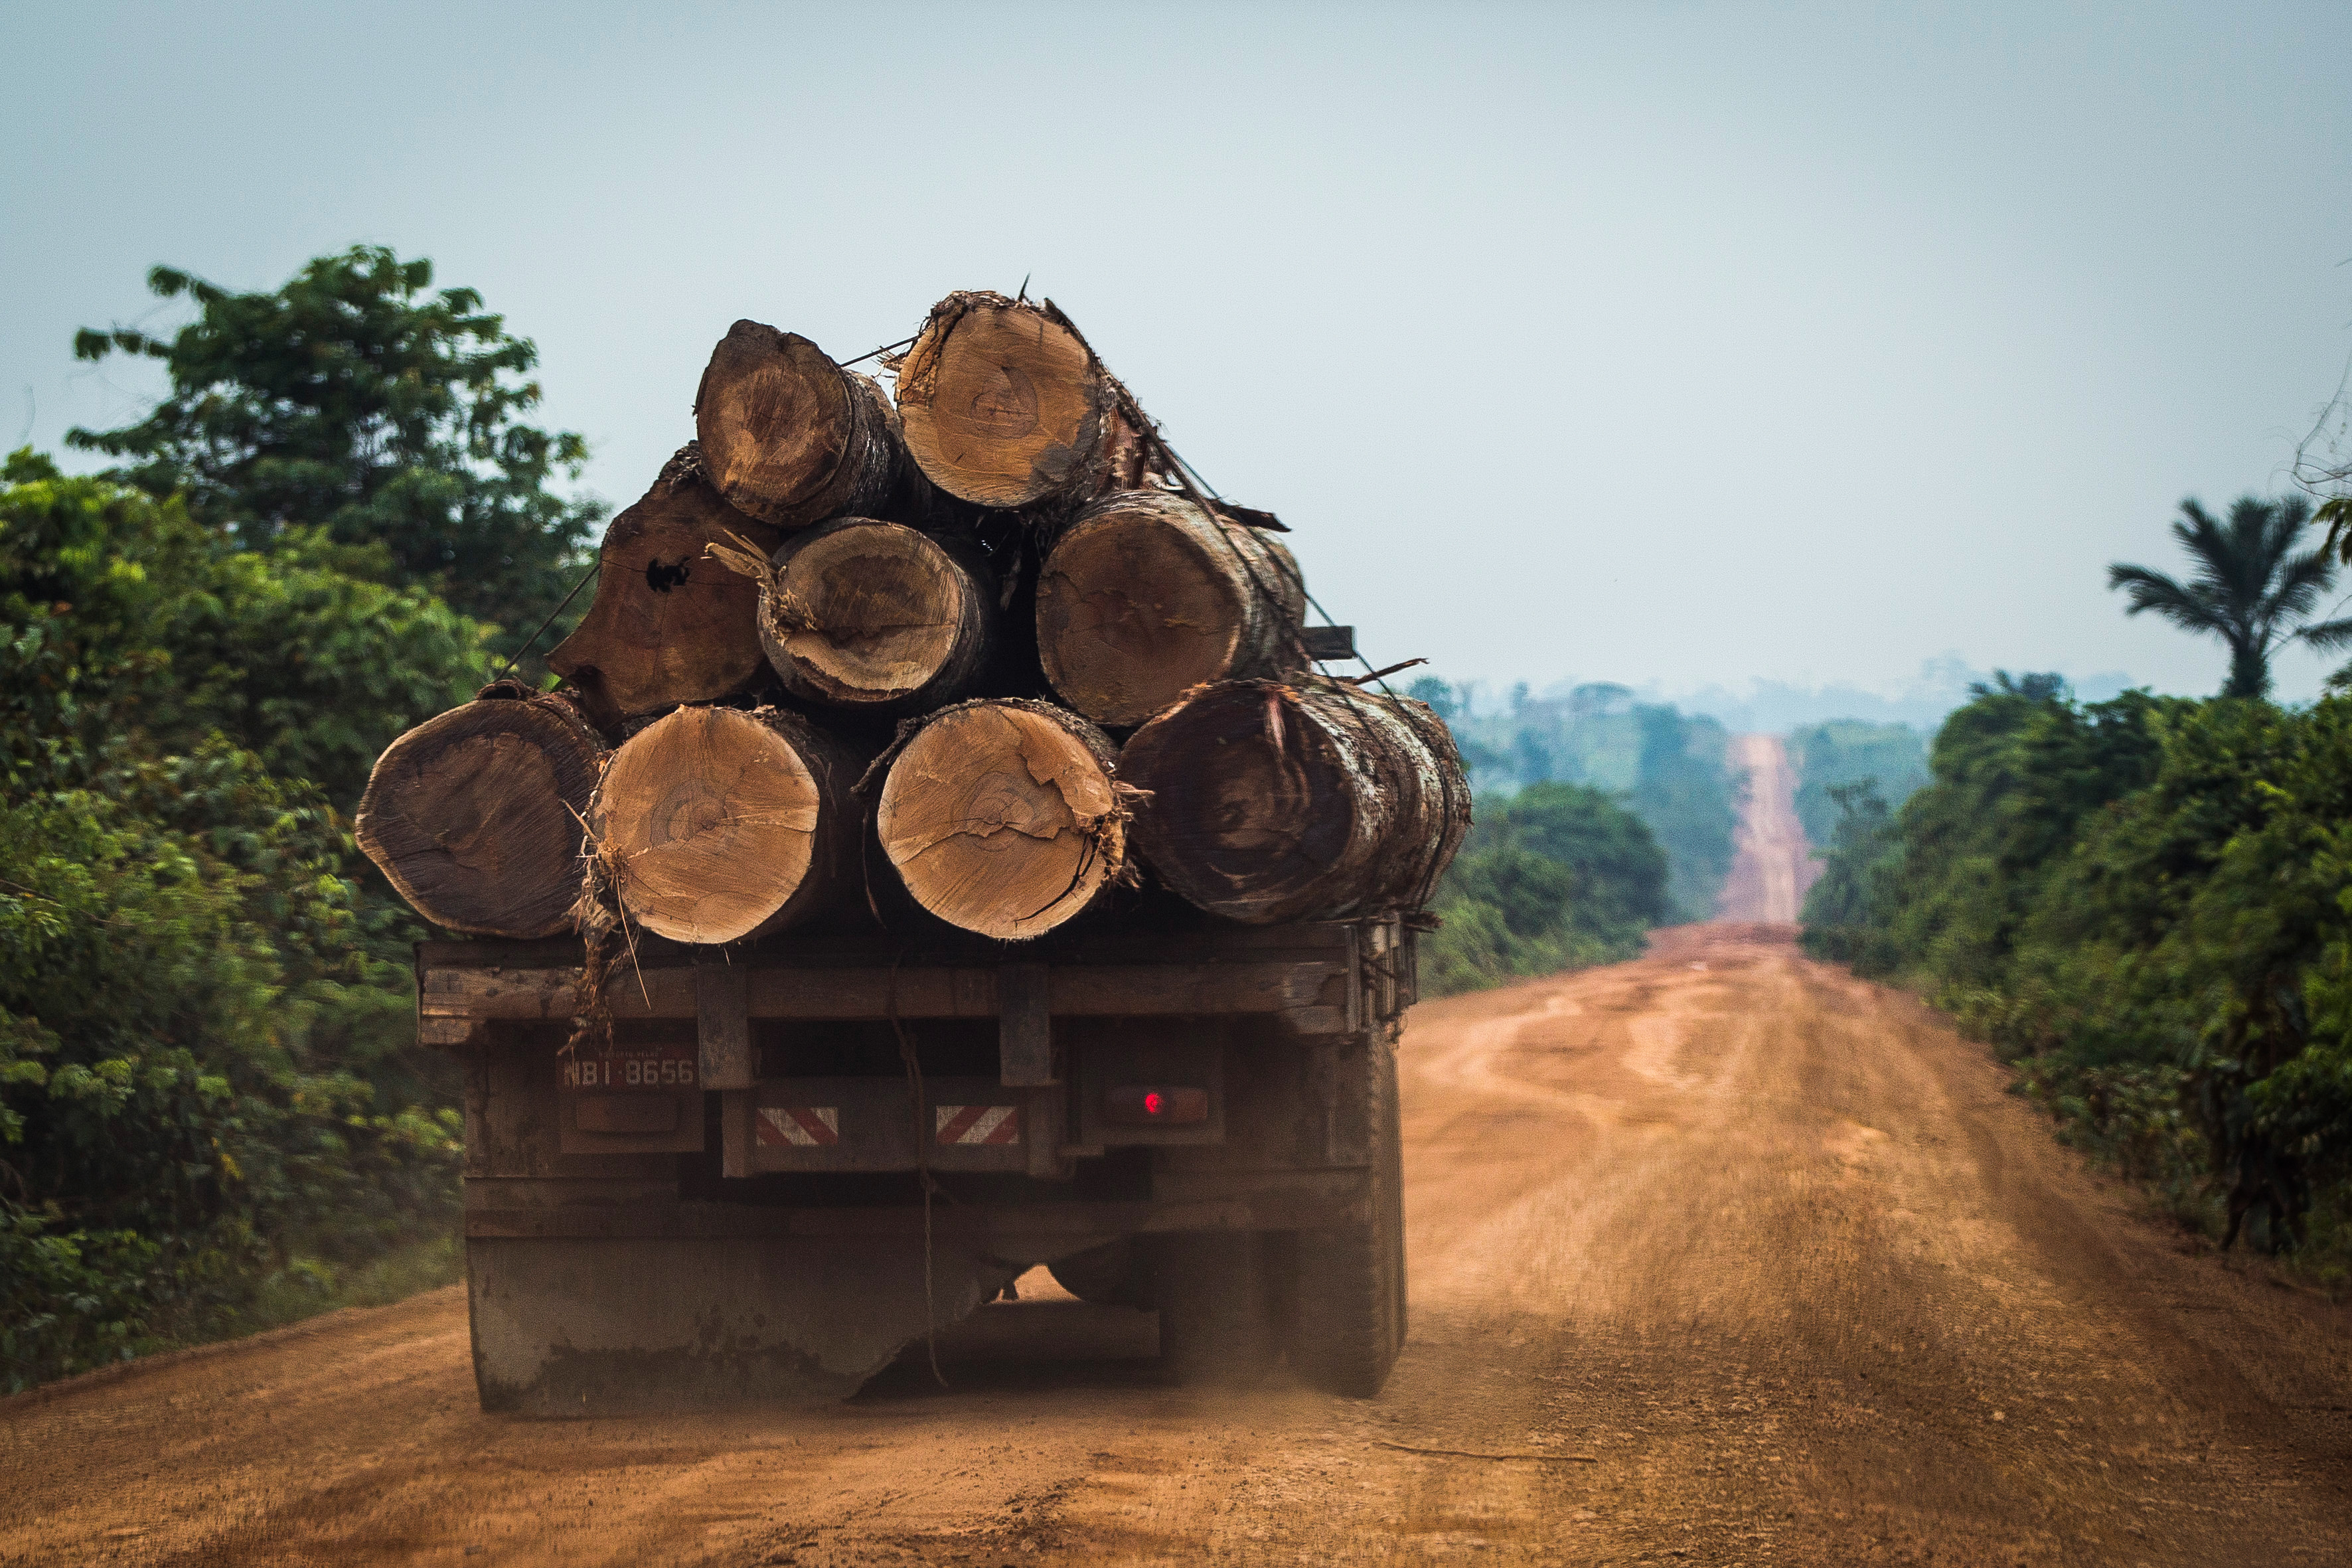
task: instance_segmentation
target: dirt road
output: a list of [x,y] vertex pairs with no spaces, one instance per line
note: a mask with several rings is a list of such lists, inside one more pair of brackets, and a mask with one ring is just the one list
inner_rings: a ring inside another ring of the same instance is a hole
[[1746,734],[1732,737],[1728,750],[1731,765],[1748,773],[1749,795],[1735,836],[1735,862],[1717,901],[1717,917],[1730,921],[1790,923],[1798,921],[1804,896],[1822,873],[1823,866],[1814,859],[1794,808],[1795,780],[1782,739],[1777,735]]
[[1776,929],[1706,926],[1665,932],[1645,961],[1419,1007],[1405,1043],[1412,1342],[1382,1398],[1353,1403],[1284,1386],[1229,1396],[1158,1386],[1144,1368],[1110,1363],[954,1369],[952,1393],[898,1373],[830,1411],[534,1426],[475,1409],[462,1301],[456,1290],[0,1405],[0,1561],[11,1563],[2326,1563],[2352,1558],[2352,1345],[2346,1312],[2183,1247],[2117,1187],[2082,1173],[1985,1057],[1904,999],[1803,961]]
[[[1910,1002],[1800,958],[1786,926],[1720,924],[1664,932],[1645,961],[1416,1008],[1403,1046],[1412,1339],[1381,1399],[1349,1402],[1284,1385],[1224,1394],[1161,1386],[1148,1363],[1074,1360],[958,1365],[946,1393],[906,1369],[832,1409],[539,1425],[482,1415],[474,1405],[462,1297],[452,1290],[0,1403],[0,1563],[2245,1563],[2352,1562],[2352,1314],[2189,1247],[2120,1187],[2083,1173],[1986,1057]],[[1756,781],[1727,910],[1788,917],[1809,873],[1779,742],[1742,736],[1738,759]],[[1069,1326],[1051,1301],[987,1310],[1002,1334],[1047,1351]]]

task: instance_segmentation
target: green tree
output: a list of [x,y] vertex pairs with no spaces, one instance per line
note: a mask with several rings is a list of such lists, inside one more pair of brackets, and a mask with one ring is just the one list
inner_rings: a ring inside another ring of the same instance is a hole
[[408,723],[461,699],[484,675],[480,628],[422,592],[353,580],[318,562],[312,540],[241,551],[183,506],[101,479],[68,478],[23,451],[7,460],[0,503],[0,1385],[18,1386],[119,1353],[257,1324],[252,1304],[273,1279],[319,1279],[401,1245],[445,1237],[456,1190],[455,1111],[446,1111],[447,1062],[416,1050],[405,947],[421,933],[352,849],[345,819],[302,773],[332,779],[348,806],[376,750]]
[[601,507],[559,497],[547,487],[560,475],[576,479],[588,452],[582,437],[522,423],[541,400],[533,343],[512,336],[473,289],[431,290],[432,263],[366,245],[310,261],[276,292],[236,293],[165,266],[149,273],[156,296],[193,301],[197,318],[166,339],[128,327],[79,332],[74,352],[90,362],[121,353],[162,362],[171,390],[142,421],[108,431],[72,430],[68,444],[121,460],[111,475],[159,497],[183,494],[194,517],[247,549],[275,548],[307,537],[346,548],[336,563],[394,586],[425,588],[467,614],[527,636],[562,600]]
[[2301,496],[2269,502],[2250,495],[2236,501],[2225,524],[2213,517],[2193,498],[2184,500],[2171,531],[2197,569],[2188,583],[2147,568],[2117,562],[2109,568],[2109,586],[2127,592],[2129,615],[2151,610],[2186,631],[2221,638],[2231,652],[2231,671],[2221,696],[2261,699],[2270,690],[2270,658],[2280,643],[2297,639],[2322,650],[2352,643],[2352,617],[2309,624],[2305,619],[2334,580],[2336,567],[2325,550],[2296,549],[2312,511]]

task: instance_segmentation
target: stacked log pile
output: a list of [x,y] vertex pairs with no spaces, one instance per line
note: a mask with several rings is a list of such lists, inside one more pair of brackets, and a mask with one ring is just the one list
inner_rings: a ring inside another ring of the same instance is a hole
[[1018,942],[1066,926],[1147,877],[1215,917],[1258,923],[1412,911],[1423,904],[1469,826],[1469,789],[1445,726],[1423,705],[1318,669],[1301,574],[1275,519],[1209,495],[1070,321],[1049,303],[961,292],[939,304],[896,362],[896,395],[796,334],[739,321],[714,351],[696,396],[696,436],[607,530],[591,608],[547,661],[563,684],[543,694],[508,680],[402,736],[379,761],[358,815],[357,839],[422,916],[454,931],[520,938],[625,924],[684,943],[728,943],[798,927],[935,920],[989,939]]

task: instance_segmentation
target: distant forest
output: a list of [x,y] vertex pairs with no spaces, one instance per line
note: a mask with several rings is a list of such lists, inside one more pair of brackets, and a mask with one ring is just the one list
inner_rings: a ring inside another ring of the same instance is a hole
[[1897,808],[1930,781],[1927,735],[1906,724],[1840,720],[1797,728],[1786,739],[1787,754],[1797,780],[1795,808],[1810,845],[1823,852],[1832,842],[1843,812],[1832,791],[1866,784],[1890,810]]
[[1500,798],[1541,783],[1585,785],[1618,801],[1646,826],[1667,858],[1666,893],[1675,920],[1706,919],[1730,868],[1743,777],[1727,763],[1727,733],[1714,719],[1683,714],[1673,706],[1635,703],[1627,687],[1592,682],[1538,698],[1522,682],[1512,690],[1507,710],[1485,715],[1470,711],[1466,689],[1427,677],[1414,685],[1412,693],[1437,709],[1454,731],[1480,796]]

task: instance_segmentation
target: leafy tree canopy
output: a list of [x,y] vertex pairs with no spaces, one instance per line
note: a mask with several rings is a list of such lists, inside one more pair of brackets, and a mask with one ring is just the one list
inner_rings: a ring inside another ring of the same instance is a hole
[[456,1191],[456,1113],[436,1109],[445,1064],[417,1058],[404,948],[420,931],[359,873],[344,819],[308,778],[326,780],[348,806],[378,748],[406,725],[462,698],[485,674],[482,630],[423,593],[347,577],[299,535],[267,550],[243,550],[170,500],[103,479],[64,478],[47,460],[19,451],[0,481],[0,1386],[15,1387],[140,1348],[252,1325],[256,1291],[299,1268],[310,1277],[444,1230]]
[[89,782],[58,772],[101,767],[125,753],[190,754],[215,732],[256,756],[272,773],[311,781],[346,812],[354,806],[377,753],[403,730],[463,700],[489,675],[487,631],[424,592],[352,577],[313,535],[295,533],[268,550],[239,550],[181,505],[101,479],[61,478],[47,460],[23,451],[9,459],[0,497],[0,626],[9,641],[0,687],[0,767],[58,788]]
[[2269,502],[2250,495],[2235,502],[2226,523],[2214,518],[2193,498],[2184,500],[2171,531],[2197,570],[2187,582],[2144,567],[2117,562],[2109,568],[2109,587],[2126,591],[2129,615],[2150,610],[2184,630],[2221,639],[2231,651],[2230,673],[2221,696],[2260,699],[2270,690],[2270,658],[2280,643],[2297,639],[2323,650],[2352,643],[2352,617],[2309,623],[2307,618],[2335,578],[2336,565],[2325,549],[2297,550],[2312,508],[2301,496]]
[[143,420],[113,430],[72,430],[68,444],[122,460],[112,475],[159,497],[183,494],[193,517],[247,549],[265,549],[311,540],[361,550],[339,560],[395,587],[425,587],[467,614],[527,636],[563,596],[569,567],[603,511],[594,502],[563,500],[547,488],[559,475],[576,478],[588,452],[583,438],[521,422],[541,401],[534,344],[512,336],[471,288],[432,289],[432,263],[362,245],[309,263],[276,292],[236,293],[165,266],[149,273],[153,294],[194,302],[197,318],[166,339],[127,327],[79,332],[74,352],[91,362],[120,353],[161,362],[171,390]]

